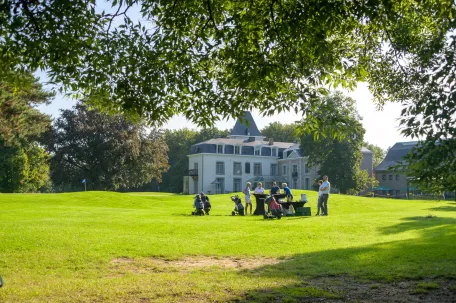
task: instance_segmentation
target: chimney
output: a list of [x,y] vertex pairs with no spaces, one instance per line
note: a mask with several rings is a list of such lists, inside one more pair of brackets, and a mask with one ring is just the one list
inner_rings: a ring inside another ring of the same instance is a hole
[[249,137],[248,141],[250,142],[254,142],[255,141],[255,137]]
[[269,138],[269,145],[273,145],[273,138]]

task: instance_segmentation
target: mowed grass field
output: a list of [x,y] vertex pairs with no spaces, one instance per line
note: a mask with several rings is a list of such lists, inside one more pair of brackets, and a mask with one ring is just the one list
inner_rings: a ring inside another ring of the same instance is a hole
[[[280,220],[265,220],[259,216],[230,216],[234,205],[228,195],[210,195],[213,207],[210,216],[201,217],[191,216],[193,197],[161,193],[130,193],[88,192],[65,194],[0,194],[0,275],[5,283],[0,290],[0,302],[315,302],[375,302],[395,301],[400,302],[452,302],[456,301],[456,203],[447,201],[422,201],[367,198],[339,195],[330,195],[328,217],[316,217],[316,192],[304,191],[308,196],[313,217],[287,217]],[[294,191],[296,197],[301,191]]]

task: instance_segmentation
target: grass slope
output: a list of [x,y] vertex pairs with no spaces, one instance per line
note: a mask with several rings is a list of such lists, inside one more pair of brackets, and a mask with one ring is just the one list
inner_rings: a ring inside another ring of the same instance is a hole
[[[333,300],[344,298],[344,293],[315,285],[308,282],[327,277],[345,277],[359,281],[406,281],[424,279],[456,279],[456,202],[386,200],[337,195],[330,196],[328,217],[291,217],[280,220],[264,220],[260,216],[232,217],[230,213],[234,205],[227,195],[211,196],[213,210],[210,216],[196,217],[189,215],[192,209],[192,197],[160,193],[135,193],[85,192],[68,194],[0,194],[0,272],[5,284],[0,290],[0,302],[63,302],[130,301],[134,302],[267,301],[293,302],[315,297]],[[257,260],[259,266],[241,269],[219,266],[172,266],[173,262],[155,263],[157,259],[176,260],[190,257],[200,260],[231,258]],[[316,207],[316,192],[306,192],[309,198],[313,213]],[[270,262],[271,258],[279,258],[280,262]]]

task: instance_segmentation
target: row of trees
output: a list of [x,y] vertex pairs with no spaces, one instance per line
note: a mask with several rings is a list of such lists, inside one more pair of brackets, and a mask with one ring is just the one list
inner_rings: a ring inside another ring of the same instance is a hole
[[168,168],[167,154],[168,150],[163,134],[155,129],[148,129],[142,121],[131,121],[120,115],[111,115],[90,109],[81,103],[77,104],[73,109],[63,111],[60,117],[52,124],[50,117],[36,110],[36,105],[49,102],[54,95],[46,91],[32,75],[28,74],[20,79],[22,85],[19,90],[13,83],[6,81],[0,82],[0,192],[72,191],[82,189],[82,179],[86,180],[89,189],[104,190],[124,190],[139,187],[150,182],[154,179],[160,181],[162,175]]
[[[35,107],[39,104],[48,103],[54,95],[46,91],[33,76],[28,75],[21,79],[23,86],[18,90],[12,83],[5,81],[1,82],[0,91],[0,123],[1,127],[0,164],[0,192],[30,192],[47,190],[64,191],[80,190],[82,186],[81,181],[85,179],[89,189],[110,190],[159,190],[173,192],[183,192],[183,178],[188,168],[188,155],[191,145],[216,137],[226,137],[230,131],[210,128],[199,131],[187,129],[166,130],[162,133],[155,129],[148,129],[142,121],[133,122],[120,115],[108,115],[91,109],[79,102],[72,110],[64,110],[59,118],[51,124],[50,117],[39,112]],[[272,123],[261,130],[264,136],[287,142],[300,141],[302,149],[312,165],[319,165],[322,173],[331,175],[335,186],[345,193],[350,189],[361,191],[369,179],[358,169],[361,158],[361,146],[366,145],[374,151],[374,166],[385,156],[381,149],[363,142],[364,130],[360,124],[354,101],[337,92],[325,98],[320,99],[319,109],[328,120],[332,128],[344,129],[344,133],[328,136],[325,128],[317,128],[309,117],[302,121],[291,124]],[[307,128],[307,133],[299,133],[303,125]]]

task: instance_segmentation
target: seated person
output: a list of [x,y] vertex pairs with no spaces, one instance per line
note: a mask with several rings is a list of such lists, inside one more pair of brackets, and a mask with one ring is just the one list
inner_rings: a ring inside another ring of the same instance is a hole
[[196,195],[194,202],[194,205],[195,209],[202,209],[204,208],[204,204],[202,200],[200,195],[198,195],[200,194]]
[[270,190],[270,194],[271,196],[276,194],[280,194],[280,188],[278,187],[276,182],[273,182],[272,187]]
[[264,188],[262,187],[262,183],[260,182],[259,181],[256,189],[255,187],[254,194],[264,194]]

